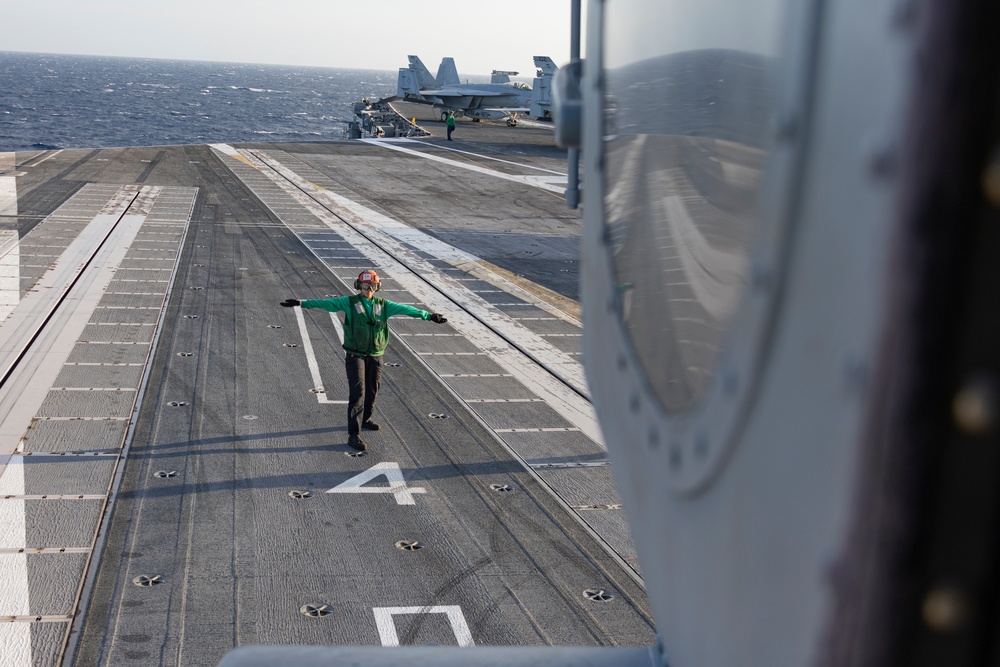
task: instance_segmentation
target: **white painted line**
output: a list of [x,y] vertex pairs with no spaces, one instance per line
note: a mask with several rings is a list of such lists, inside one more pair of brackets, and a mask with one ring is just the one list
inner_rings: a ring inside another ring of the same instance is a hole
[[[568,183],[567,176],[556,172],[548,172],[553,175],[540,176],[508,174],[470,163],[451,159],[403,147],[397,144],[384,143],[377,140],[363,139],[359,141],[410,154],[451,166],[476,172],[482,174],[539,188],[562,195],[564,194]],[[540,168],[511,162],[507,163],[534,169]]]
[[[20,247],[19,234],[17,230],[0,230],[0,323],[14,310],[20,300]],[[4,204],[0,202],[0,208]]]
[[12,152],[2,152],[0,155],[0,215],[5,216],[17,216],[18,212],[16,178],[14,174],[15,166],[15,158],[16,154]]
[[[507,160],[470,151],[466,151],[446,146],[434,145],[435,148],[459,154],[472,156],[483,159],[495,161],[560,176],[564,179],[568,177],[565,173],[540,167],[526,163]],[[377,140],[369,139],[364,139],[365,143],[370,143],[382,146],[382,142],[403,144],[408,143],[420,145],[428,145],[423,141],[418,139],[406,138],[395,138],[387,141],[385,138]]]
[[383,647],[399,647],[399,640],[393,619],[393,615],[432,614],[438,613],[446,615],[460,647],[471,647],[475,645],[468,625],[465,619],[460,606],[394,607],[373,608],[373,611],[381,642]]
[[[333,488],[329,489],[325,493],[392,493],[398,505],[415,505],[413,494],[417,493],[421,494],[426,493],[426,489],[422,487],[408,487],[398,463],[392,462],[382,462],[354,476]],[[380,487],[362,486],[380,476],[385,476],[390,486]]]
[[51,154],[42,159],[37,161],[30,165],[25,165],[29,167],[34,167],[60,154],[64,150],[60,149],[55,151]]
[[[302,341],[303,348],[305,351],[308,365],[313,383],[313,388],[324,388],[317,359],[312,346],[305,320],[301,307],[296,307],[292,309],[295,313],[297,323]],[[345,405],[349,402],[345,400],[332,400],[328,398],[326,393],[316,393],[317,401],[321,404],[338,404]]]
[[[12,616],[26,616],[30,614],[27,566],[27,553],[6,553],[0,555],[0,614]],[[21,623],[0,623],[0,645],[2,652],[0,663],[5,667],[29,667],[33,664],[30,625]],[[14,500],[0,504],[0,549],[19,549],[26,546],[25,500]],[[23,458],[16,455],[10,459],[0,475],[0,495],[24,495],[24,481]]]
[[342,345],[344,341],[344,332],[342,324],[339,318],[336,313],[331,312],[330,317],[332,321],[333,326],[337,335],[338,340]]

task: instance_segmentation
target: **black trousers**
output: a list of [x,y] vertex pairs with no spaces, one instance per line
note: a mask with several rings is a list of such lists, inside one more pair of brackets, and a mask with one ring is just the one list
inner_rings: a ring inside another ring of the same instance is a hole
[[362,422],[370,419],[380,385],[382,366],[382,357],[362,356],[347,354],[345,361],[346,374],[349,387],[348,418],[348,435],[359,435]]
[[451,141],[451,135],[454,130],[454,126],[448,126],[447,129],[447,139]]

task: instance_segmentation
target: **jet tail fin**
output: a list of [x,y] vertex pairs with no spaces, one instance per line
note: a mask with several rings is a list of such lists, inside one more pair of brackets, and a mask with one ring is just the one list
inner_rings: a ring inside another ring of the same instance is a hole
[[396,96],[402,98],[408,94],[415,95],[420,95],[420,86],[418,82],[418,72],[409,68],[399,68],[398,72]]
[[551,58],[547,56],[534,56],[533,58],[535,66],[538,70],[537,76],[547,76],[554,75],[559,69]]
[[424,89],[434,88],[438,86],[438,81],[434,78],[418,56],[413,55],[409,55],[408,58],[409,65],[408,69],[414,72],[415,78],[419,88]]
[[443,87],[451,85],[456,85],[461,83],[458,75],[456,66],[453,58],[449,57],[444,57],[440,63],[437,74],[437,82],[439,86]]
[[554,76],[560,70],[549,56],[534,56],[534,63],[537,70],[536,76],[533,80],[529,114],[538,118],[551,118],[552,88]]

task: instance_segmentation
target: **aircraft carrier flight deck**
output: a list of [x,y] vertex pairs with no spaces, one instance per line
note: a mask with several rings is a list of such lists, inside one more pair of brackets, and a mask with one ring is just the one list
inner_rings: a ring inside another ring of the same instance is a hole
[[[580,215],[565,206],[566,153],[553,145],[551,129],[461,122],[451,143],[444,140],[444,123],[428,123],[432,137],[287,144],[200,145],[0,153],[0,306],[3,373],[0,388],[0,505],[7,530],[0,539],[2,665],[215,665],[234,647],[250,644],[649,646],[656,634],[581,363],[578,295]],[[369,449],[361,455],[348,447],[341,321],[325,311],[279,307],[280,301],[352,294],[354,278],[367,267],[381,273],[384,298],[446,315],[446,325],[395,316],[374,417],[382,430],[363,433]]]

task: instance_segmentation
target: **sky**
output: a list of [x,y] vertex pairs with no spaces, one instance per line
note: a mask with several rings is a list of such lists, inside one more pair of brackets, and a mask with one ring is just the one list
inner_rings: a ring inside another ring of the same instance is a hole
[[418,55],[433,73],[443,56],[454,57],[460,74],[487,75],[494,69],[519,71],[522,79],[534,77],[533,55],[549,55],[560,67],[570,59],[570,0],[544,0],[518,4],[452,1],[424,3],[405,0],[0,0],[4,25],[0,50],[56,53],[394,70],[407,65],[407,55]]

